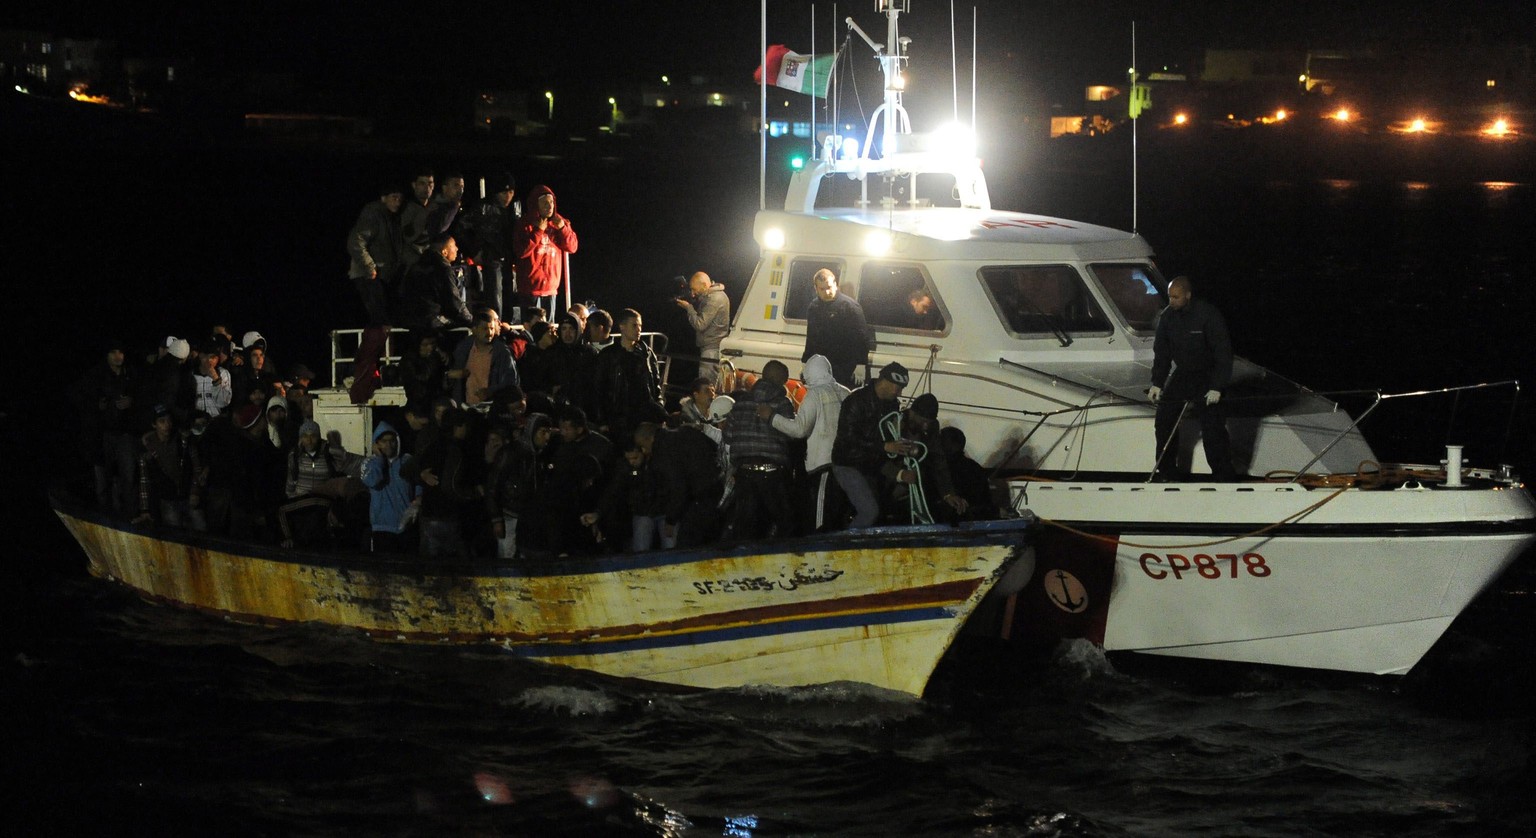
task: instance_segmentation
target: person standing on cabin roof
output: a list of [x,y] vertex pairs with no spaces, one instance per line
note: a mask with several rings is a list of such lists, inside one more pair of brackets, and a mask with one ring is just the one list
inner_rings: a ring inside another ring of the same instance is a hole
[[699,358],[698,376],[718,382],[721,340],[728,334],[730,323],[730,303],[723,284],[713,282],[707,273],[701,271],[693,274],[688,281],[689,295],[677,298],[676,302],[683,310],[694,333]]
[[458,261],[459,252],[456,241],[451,235],[442,234],[433,240],[431,252],[412,267],[407,273],[401,305],[401,324],[414,329],[435,329],[441,333],[454,328],[472,326],[473,318],[468,307],[464,269]]
[[869,337],[867,324],[861,306],[849,296],[840,292],[838,278],[831,270],[823,268],[812,277],[817,299],[812,301],[806,316],[806,334],[805,347],[801,360],[805,361],[815,354],[823,355],[831,363],[834,380],[849,388],[854,387],[854,371],[869,363]]
[[482,303],[503,312],[508,312],[518,303],[514,293],[516,289],[514,241],[522,210],[515,200],[516,180],[510,173],[503,173],[489,182],[491,195],[462,216],[463,231],[469,238],[467,249],[482,268]]
[[465,190],[465,177],[457,172],[445,175],[438,193],[427,205],[426,228],[429,236],[434,236],[444,233],[460,236],[457,224]]
[[534,299],[535,304],[553,306],[553,298],[557,293],[564,278],[564,255],[576,252],[579,240],[571,224],[557,212],[555,196],[549,186],[539,185],[533,188],[529,194],[534,206],[531,216],[524,219],[515,245],[521,293],[525,293]]
[[420,167],[410,183],[412,194],[403,204],[400,211],[400,222],[404,245],[403,256],[407,268],[415,264],[427,251],[432,234],[428,229],[428,212],[435,186],[435,172],[430,168]]
[[1214,477],[1219,480],[1236,480],[1224,410],[1219,407],[1223,388],[1227,386],[1232,375],[1233,355],[1225,320],[1215,306],[1194,296],[1191,281],[1182,275],[1169,282],[1168,290],[1169,305],[1158,315],[1154,343],[1154,360],[1148,399],[1157,406],[1155,424],[1157,474],[1160,480],[1179,478],[1177,446],[1172,444],[1184,412],[1192,410],[1200,420],[1204,449]]
[[379,199],[364,206],[348,235],[346,245],[350,258],[349,276],[363,305],[368,326],[383,326],[389,323],[388,303],[398,291],[398,283],[405,270],[405,246],[401,225],[400,212],[404,201],[403,189],[393,186],[380,187]]

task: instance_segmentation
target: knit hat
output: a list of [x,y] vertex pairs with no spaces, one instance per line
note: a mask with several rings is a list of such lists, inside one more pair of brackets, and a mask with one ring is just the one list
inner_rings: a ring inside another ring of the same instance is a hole
[[299,432],[300,436],[308,434],[320,435],[321,429],[317,422],[312,420],[308,420],[300,425]]
[[926,419],[933,421],[938,421],[939,415],[939,400],[931,393],[925,393],[912,400],[912,412]]
[[173,337],[168,337],[166,346],[169,354],[179,360],[186,360],[190,354],[190,343],[185,339]]
[[881,368],[878,378],[896,384],[900,387],[905,387],[909,382],[909,374],[907,369],[899,363],[892,362]]
[[254,426],[262,414],[261,408],[257,405],[253,403],[247,403],[237,410],[233,415],[234,422],[239,429],[248,429]]
[[516,181],[512,174],[508,173],[503,173],[489,179],[489,187],[491,192],[503,192],[501,191],[515,192],[516,186]]

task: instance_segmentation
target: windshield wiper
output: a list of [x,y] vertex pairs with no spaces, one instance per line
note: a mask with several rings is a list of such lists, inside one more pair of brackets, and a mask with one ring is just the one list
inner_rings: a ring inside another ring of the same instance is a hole
[[1073,341],[1071,337],[1061,326],[1057,317],[1042,310],[1026,296],[1023,301],[1032,313],[1043,319],[1063,347],[1070,346]]

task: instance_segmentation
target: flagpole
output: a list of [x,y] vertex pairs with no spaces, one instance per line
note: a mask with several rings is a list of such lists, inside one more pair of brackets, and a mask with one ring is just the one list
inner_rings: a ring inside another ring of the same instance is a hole
[[759,210],[766,210],[766,145],[767,131],[766,108],[766,91],[768,79],[766,59],[767,55],[767,0],[761,0],[761,22],[760,65],[763,69],[760,90],[760,118],[759,122],[760,154],[760,169]]
[[817,104],[815,92],[816,44],[815,35],[815,6],[813,2],[810,7],[811,35],[810,45],[811,47],[808,77],[811,84],[811,94],[809,98],[810,122],[810,130],[809,134],[810,150],[809,158],[812,166],[817,158],[818,146],[816,136],[816,110]]

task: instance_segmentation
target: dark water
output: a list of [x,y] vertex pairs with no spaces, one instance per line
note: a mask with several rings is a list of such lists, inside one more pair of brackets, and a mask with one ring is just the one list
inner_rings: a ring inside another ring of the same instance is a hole
[[[354,316],[340,239],[381,174],[398,175],[418,156],[472,166],[503,162],[487,151],[274,149],[132,133],[91,137],[24,134],[5,163],[16,330],[6,336],[3,455],[9,492],[4,672],[7,821],[13,834],[752,835],[1530,835],[1535,826],[1531,691],[1536,687],[1536,573],[1528,556],[1476,603],[1410,677],[1387,680],[1113,658],[1079,646],[1038,662],[979,641],[958,648],[920,702],[849,687],[686,694],[513,661],[484,650],[385,646],[327,630],[248,628],[153,606],[85,575],[83,556],[44,507],[36,474],[60,460],[60,418],[48,395],[98,357],[99,338],[110,332],[150,345],[163,333],[198,334],[216,318],[264,332],[280,360],[319,363],[323,332]],[[1532,366],[1528,339],[1536,185],[1404,177],[1349,180],[1241,166],[1198,169],[1185,161],[1146,176],[1139,227],[1159,248],[1165,271],[1195,274],[1232,320],[1240,353],[1316,387],[1412,389],[1518,377]],[[739,290],[751,267],[750,216],[757,199],[751,146],[722,166],[676,148],[654,153],[669,169],[647,174],[634,159],[508,159],[524,184],[549,179],[584,238],[577,276],[606,307],[634,305],[667,329],[668,277],[701,266]],[[1431,460],[1453,435],[1479,466],[1506,461],[1532,474],[1529,408],[1520,404],[1506,443],[1507,400],[1436,406],[1433,421],[1386,417],[1372,430],[1385,450]],[[997,202],[1128,227],[1129,186],[1121,176],[1090,176],[1042,161],[1036,173],[993,171]]]

